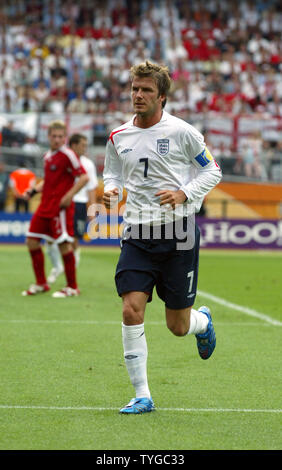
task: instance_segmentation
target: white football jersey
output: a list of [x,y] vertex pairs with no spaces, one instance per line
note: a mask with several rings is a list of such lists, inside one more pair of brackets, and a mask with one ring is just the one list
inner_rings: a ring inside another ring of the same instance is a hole
[[96,168],[93,162],[88,157],[84,156],[80,156],[80,161],[82,165],[86,171],[89,178],[89,180],[86,185],[81,188],[75,195],[72,200],[75,202],[83,203],[87,203],[89,199],[88,192],[94,189],[98,186],[98,181],[97,177]]
[[[126,209],[123,216],[126,225],[142,223],[147,224],[163,224],[198,211],[205,196],[221,179],[221,170],[211,155],[205,144],[202,134],[195,128],[186,122],[163,111],[161,120],[153,126],[144,129],[134,125],[134,115],[131,120],[114,130],[111,134],[107,143],[104,171],[104,192],[118,187],[120,200],[122,199],[123,187],[127,190]],[[173,210],[170,205],[160,206],[160,198],[155,194],[161,190],[180,190],[184,191],[188,200],[182,205]]]

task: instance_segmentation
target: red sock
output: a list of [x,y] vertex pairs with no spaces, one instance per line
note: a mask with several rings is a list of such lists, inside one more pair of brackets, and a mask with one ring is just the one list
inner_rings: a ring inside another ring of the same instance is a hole
[[35,250],[30,250],[30,253],[32,261],[33,268],[35,275],[37,284],[40,285],[46,284],[47,282],[45,275],[44,264],[44,254],[41,248],[39,248]]
[[65,269],[65,273],[67,282],[67,286],[68,286],[74,289],[77,289],[76,274],[74,253],[71,251],[64,255],[63,256],[64,265]]

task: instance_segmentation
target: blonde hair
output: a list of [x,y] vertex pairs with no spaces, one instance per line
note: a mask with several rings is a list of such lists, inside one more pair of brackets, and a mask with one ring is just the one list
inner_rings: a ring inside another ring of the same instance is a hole
[[[158,87],[159,95],[163,95],[167,97],[169,92],[171,84],[171,79],[169,75],[169,71],[168,67],[163,65],[155,64],[147,60],[146,62],[131,67],[130,71],[130,75],[132,80],[136,77],[152,77]],[[161,105],[164,107],[166,103],[166,98]]]
[[52,130],[55,129],[64,130],[65,134],[66,132],[66,126],[64,122],[60,120],[55,120],[51,122],[50,122],[48,126],[48,136]]

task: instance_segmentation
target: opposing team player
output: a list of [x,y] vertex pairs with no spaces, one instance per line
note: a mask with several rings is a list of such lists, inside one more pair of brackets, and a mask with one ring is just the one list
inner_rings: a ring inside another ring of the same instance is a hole
[[221,179],[221,171],[206,147],[203,136],[192,126],[184,121],[169,114],[164,109],[171,82],[167,68],[147,61],[131,68],[132,87],[131,92],[134,115],[132,119],[112,132],[107,144],[104,173],[104,191],[103,200],[106,207],[111,208],[122,196],[123,185],[127,191],[126,209],[123,216],[125,228],[120,257],[117,265],[115,278],[117,290],[123,301],[123,312],[122,335],[125,361],[131,382],[135,389],[135,396],[120,412],[126,414],[137,414],[151,411],[155,408],[147,378],[147,346],[144,325],[144,315],[147,302],[151,300],[154,286],[165,304],[166,322],[168,327],[175,336],[195,334],[199,353],[201,359],[208,359],[214,351],[216,340],[212,319],[208,307],[193,308],[197,288],[200,229],[195,225],[193,212],[199,210],[204,197]]
[[52,121],[48,127],[48,135],[50,148],[44,156],[44,178],[29,194],[30,198],[35,192],[42,192],[41,203],[32,217],[27,236],[27,245],[31,257],[36,283],[31,285],[27,290],[23,291],[21,295],[34,295],[48,291],[50,288],[45,277],[44,256],[40,243],[42,239],[58,244],[63,260],[67,286],[61,290],[53,293],[53,297],[63,298],[78,295],[79,291],[76,278],[75,259],[72,246],[73,238],[73,222],[74,208],[73,197],[88,181],[88,177],[77,155],[65,145],[66,133],[66,125],[60,121]]
[[[77,268],[80,262],[80,251],[79,240],[81,240],[84,234],[87,220],[87,209],[96,202],[96,190],[98,183],[96,168],[92,160],[86,156],[87,144],[87,137],[82,134],[74,133],[70,138],[68,142],[70,148],[75,152],[87,173],[89,179],[88,183],[84,186],[74,195],[73,200],[75,205],[74,218],[74,240],[72,244]],[[47,252],[52,264],[52,269],[47,279],[49,283],[54,283],[60,274],[64,271],[57,243],[47,243]]]

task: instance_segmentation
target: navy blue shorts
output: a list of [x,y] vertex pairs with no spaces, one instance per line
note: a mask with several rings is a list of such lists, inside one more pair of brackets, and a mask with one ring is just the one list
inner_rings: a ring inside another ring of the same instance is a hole
[[146,292],[149,295],[148,302],[152,300],[154,286],[158,295],[164,302],[166,306],[171,309],[181,309],[189,307],[194,304],[196,295],[198,274],[200,231],[196,224],[195,229],[195,243],[193,248],[188,250],[181,250],[177,249],[177,240],[129,239],[123,242],[119,259],[116,270],[115,280],[117,291],[120,297],[127,292],[136,291]]
[[82,238],[84,234],[86,229],[87,215],[87,208],[85,203],[80,203],[76,202],[75,204],[74,223],[74,234],[76,238],[80,239]]

